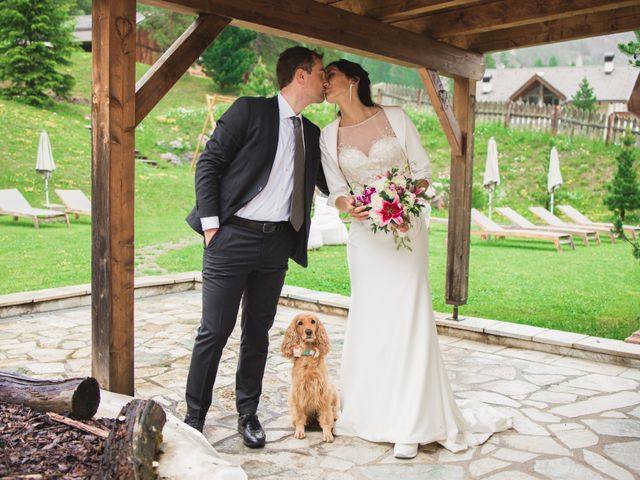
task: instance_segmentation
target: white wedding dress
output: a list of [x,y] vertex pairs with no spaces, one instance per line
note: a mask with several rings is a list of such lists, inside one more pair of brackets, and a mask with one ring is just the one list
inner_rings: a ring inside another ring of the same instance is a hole
[[[428,212],[409,231],[411,251],[403,248],[397,250],[392,236],[381,232],[374,234],[368,222],[352,221],[347,246],[351,285],[351,302],[343,348],[340,383],[342,411],[335,428],[336,435],[357,436],[370,441],[410,444],[438,442],[451,451],[459,451],[484,442],[494,432],[511,427],[511,419],[489,406],[476,401],[455,401],[442,360],[432,308],[431,294],[428,278]],[[408,160],[382,109],[363,123],[338,129],[338,161],[341,173],[356,194],[364,184],[370,184],[375,176],[395,167],[413,177],[414,170],[420,175],[429,170],[429,165],[413,165]]]

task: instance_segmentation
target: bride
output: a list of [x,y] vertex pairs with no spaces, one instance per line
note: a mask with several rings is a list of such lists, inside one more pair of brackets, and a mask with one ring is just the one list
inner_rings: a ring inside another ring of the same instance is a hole
[[370,229],[367,210],[354,204],[354,194],[358,194],[364,184],[371,184],[374,177],[395,167],[426,187],[431,174],[428,156],[421,145],[417,130],[405,112],[400,107],[379,107],[372,102],[368,73],[358,64],[342,59],[326,66],[326,100],[339,106],[340,114],[321,134],[322,163],[330,191],[328,203],[353,217],[347,247],[351,284],[351,301],[342,354],[341,379],[342,411],[335,428],[336,435],[357,436],[369,441],[394,443],[394,455],[399,458],[414,458],[420,445],[436,441],[453,452],[484,442],[491,433],[511,428],[511,419],[479,401],[455,401],[441,358],[428,281],[428,230],[424,214],[407,233],[412,249],[396,249],[392,236],[381,232],[374,234]]

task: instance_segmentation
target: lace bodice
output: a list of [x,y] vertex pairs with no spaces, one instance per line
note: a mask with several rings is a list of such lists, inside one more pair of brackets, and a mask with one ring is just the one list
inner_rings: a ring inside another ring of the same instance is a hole
[[375,177],[395,167],[409,176],[407,158],[398,140],[395,135],[383,110],[381,110],[365,121],[352,126],[338,128],[338,160],[341,170],[352,189],[357,190],[363,185],[372,183]]

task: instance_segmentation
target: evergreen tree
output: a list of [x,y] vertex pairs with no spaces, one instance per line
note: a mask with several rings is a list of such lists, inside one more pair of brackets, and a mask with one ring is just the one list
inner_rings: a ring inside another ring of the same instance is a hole
[[559,65],[559,61],[557,57],[554,55],[552,55],[549,59],[548,65],[551,67],[556,67]]
[[92,9],[92,5],[91,0],[74,0],[72,3],[71,9],[70,11],[71,15],[84,15],[91,14]]
[[261,57],[259,57],[251,73],[247,82],[242,89],[242,93],[246,95],[253,95],[266,97],[274,95],[277,91],[273,79]]
[[486,69],[495,69],[496,67],[496,62],[492,54],[488,53],[484,55],[485,65]]
[[533,67],[543,67],[545,66],[543,60],[539,58],[536,58],[533,64]]
[[139,4],[137,10],[145,16],[144,20],[140,23],[140,29],[144,30],[149,33],[155,42],[164,50],[171,46],[176,39],[182,34],[195,19],[193,16],[177,13],[166,9]]
[[37,106],[45,106],[51,103],[50,93],[65,95],[70,91],[74,83],[73,76],[59,72],[59,67],[69,63],[68,59],[74,47],[73,32],[74,26],[69,16],[70,1],[66,0],[1,0],[0,5],[0,78],[6,85],[0,91],[4,95]]
[[597,100],[591,87],[586,77],[585,76],[579,86],[579,88],[575,95],[572,98],[573,106],[579,109],[584,110],[591,112],[596,109],[596,104]]
[[253,49],[253,43],[257,36],[255,32],[235,27],[226,27],[223,31],[207,49],[202,56],[203,71],[214,80],[221,90],[237,89],[243,81],[247,72],[256,59],[256,55]]
[[636,67],[640,67],[640,31],[635,31],[636,41],[631,41],[626,44],[618,44],[618,48],[621,52],[630,57],[629,62],[632,65]]
[[623,148],[617,159],[617,170],[612,181],[607,186],[608,194],[604,195],[604,204],[624,222],[626,212],[633,210],[640,209],[640,185],[638,182],[636,168],[634,167],[635,157],[635,137],[628,131],[623,138]]

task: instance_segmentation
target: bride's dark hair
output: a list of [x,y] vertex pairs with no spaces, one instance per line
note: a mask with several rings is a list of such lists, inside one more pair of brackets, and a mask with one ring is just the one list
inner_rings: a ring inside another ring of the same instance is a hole
[[358,81],[357,93],[360,100],[364,105],[370,107],[375,105],[371,96],[371,84],[368,72],[359,64],[345,59],[341,59],[330,63],[330,64],[325,67],[325,70],[331,67],[334,67],[349,78]]

